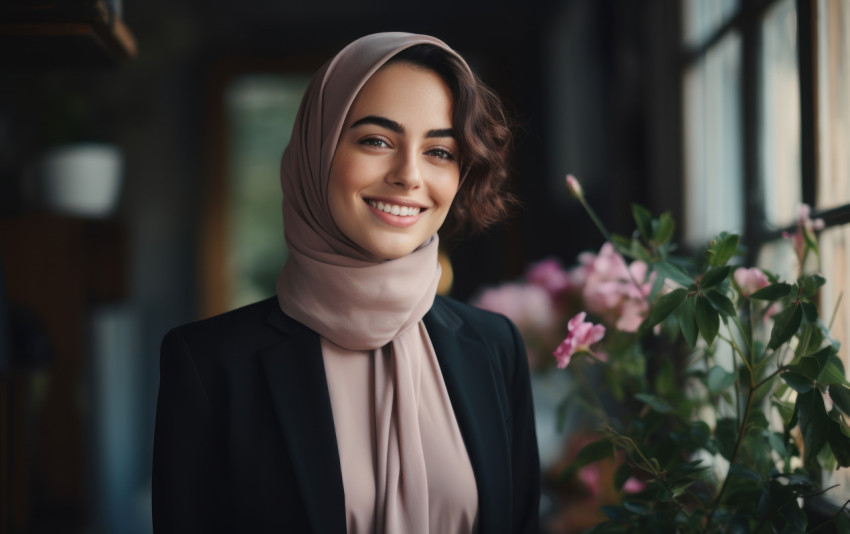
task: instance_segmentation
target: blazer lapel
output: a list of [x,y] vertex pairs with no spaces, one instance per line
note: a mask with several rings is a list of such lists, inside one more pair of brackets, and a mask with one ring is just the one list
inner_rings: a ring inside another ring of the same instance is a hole
[[470,459],[476,479],[479,498],[479,532],[493,532],[500,531],[510,524],[511,492],[510,458],[507,427],[498,405],[499,395],[493,368],[488,355],[489,349],[469,328],[465,328],[462,319],[437,299],[432,309],[424,318],[425,324],[437,356],[448,392]]
[[260,351],[276,413],[293,461],[293,466],[313,530],[318,533],[345,532],[346,526],[343,484],[331,405],[318,335],[276,309],[269,317],[269,322],[286,334],[281,342]]

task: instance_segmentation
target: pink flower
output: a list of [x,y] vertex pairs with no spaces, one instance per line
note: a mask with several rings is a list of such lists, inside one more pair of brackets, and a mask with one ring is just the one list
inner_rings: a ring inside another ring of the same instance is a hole
[[736,283],[740,289],[743,296],[747,297],[760,289],[766,287],[771,284],[763,271],[756,267],[748,268],[741,267],[736,269],[733,276]]
[[585,322],[586,312],[581,312],[571,319],[568,324],[568,335],[553,353],[557,361],[557,368],[565,368],[570,362],[572,355],[578,352],[590,352],[590,346],[603,338],[605,333],[605,327],[601,325],[595,325],[589,322]]
[[590,464],[585,466],[584,466],[579,470],[578,475],[579,480],[586,486],[592,496],[596,497],[600,492],[601,480],[602,476],[598,465],[594,464]]
[[583,196],[583,191],[581,186],[577,179],[573,175],[569,174],[566,177],[566,182],[568,189],[572,195],[576,198],[581,199]]
[[823,230],[825,226],[825,222],[820,218],[812,220],[810,216],[811,214],[811,208],[805,204],[799,205],[798,215],[797,228],[793,235],[786,232],[782,233],[783,238],[791,240],[793,243],[795,252],[800,263],[802,265],[805,259],[806,253],[806,241],[805,237],[808,236],[813,239],[815,231]]
[[505,315],[515,323],[523,331],[528,328],[540,330],[554,328],[557,315],[548,292],[540,286],[528,284],[510,283],[484,291],[473,303],[477,307]]
[[623,302],[620,310],[620,314],[615,325],[618,330],[625,332],[636,332],[643,321],[649,309],[645,301],[629,299]]
[[539,286],[547,290],[553,296],[559,295],[569,288],[572,284],[570,274],[563,269],[559,261],[553,258],[548,258],[532,265],[525,276],[529,283]]
[[624,484],[622,488],[625,493],[637,493],[644,490],[647,484],[634,477],[630,477]]
[[798,223],[803,225],[807,229],[811,231],[819,230],[823,230],[825,226],[824,220],[820,218],[812,220],[810,217],[811,209],[807,204],[800,204],[798,211]]
[[582,295],[588,310],[602,317],[610,324],[623,331],[635,332],[649,311],[647,299],[656,276],[654,272],[647,278],[648,267],[643,261],[635,261],[628,265],[610,243],[604,243],[597,255],[586,253],[580,256],[580,270],[583,286]]

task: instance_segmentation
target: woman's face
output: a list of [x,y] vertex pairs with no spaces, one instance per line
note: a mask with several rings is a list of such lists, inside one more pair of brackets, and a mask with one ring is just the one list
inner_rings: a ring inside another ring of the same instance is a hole
[[329,184],[329,204],[334,221],[342,232],[360,246],[380,259],[395,259],[409,254],[435,234],[445,220],[459,185],[458,145],[452,129],[452,96],[449,88],[437,73],[408,63],[398,62],[382,67],[362,87],[347,115],[330,169]]

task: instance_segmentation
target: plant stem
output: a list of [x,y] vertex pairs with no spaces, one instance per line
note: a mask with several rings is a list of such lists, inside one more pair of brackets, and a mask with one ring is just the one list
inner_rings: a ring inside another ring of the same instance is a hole
[[[733,319],[739,330],[743,338],[749,353],[754,368],[755,364],[755,357],[753,347],[753,342],[751,332],[749,336],[745,330],[740,320],[737,316],[733,316]],[[730,338],[731,336],[731,330],[730,332]]]
[[781,366],[778,368],[759,382],[752,387],[753,390],[759,389],[761,387],[772,380],[773,378],[785,369]]
[[752,404],[754,389],[752,386],[748,391],[744,415],[739,428],[739,433],[732,456],[729,462],[729,468],[720,490],[713,501],[709,512],[706,517],[706,523],[704,532],[708,533],[715,513],[721,501],[727,487],[732,467],[736,461],[742,445],[744,434],[749,416],[752,408]]
[[636,442],[630,438],[622,435],[615,431],[611,427],[607,427],[606,430],[614,435],[618,441],[624,442],[628,444],[628,446],[637,452],[643,462],[647,467],[646,471],[650,473],[657,478],[661,475],[660,474],[644,454]]
[[730,338],[727,338],[721,335],[718,335],[718,339],[719,338],[728,343],[735,353],[739,355],[742,361],[749,371],[752,378],[754,372],[753,368],[747,360],[740,348],[734,340]]
[[831,333],[833,325],[838,312],[840,304],[843,298],[843,291],[841,291],[838,297],[829,322],[828,329]]

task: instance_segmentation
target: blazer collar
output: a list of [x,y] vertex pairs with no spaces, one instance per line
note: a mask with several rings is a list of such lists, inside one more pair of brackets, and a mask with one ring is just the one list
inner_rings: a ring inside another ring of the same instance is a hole
[[264,367],[276,414],[293,463],[293,467],[313,531],[319,533],[341,533],[346,531],[346,520],[343,484],[332,411],[318,334],[286,315],[275,306],[267,321],[284,334],[281,341],[260,351],[259,356]]
[[429,313],[423,318],[440,365],[444,380],[465,445],[475,474],[479,498],[479,532],[497,532],[510,525],[511,497],[511,486],[509,440],[506,423],[502,417],[503,410],[498,400],[504,397],[499,394],[493,362],[495,358],[490,349],[471,327],[467,324],[439,297]]
[[[343,484],[332,411],[318,334],[286,315],[276,305],[267,321],[284,334],[280,342],[260,351],[277,416],[292,457],[298,459],[293,465],[314,532],[346,532]],[[500,397],[488,347],[439,296],[424,321],[439,362],[449,396],[475,475],[479,499],[479,532],[497,531],[510,522],[511,499],[509,438],[499,402]]]

